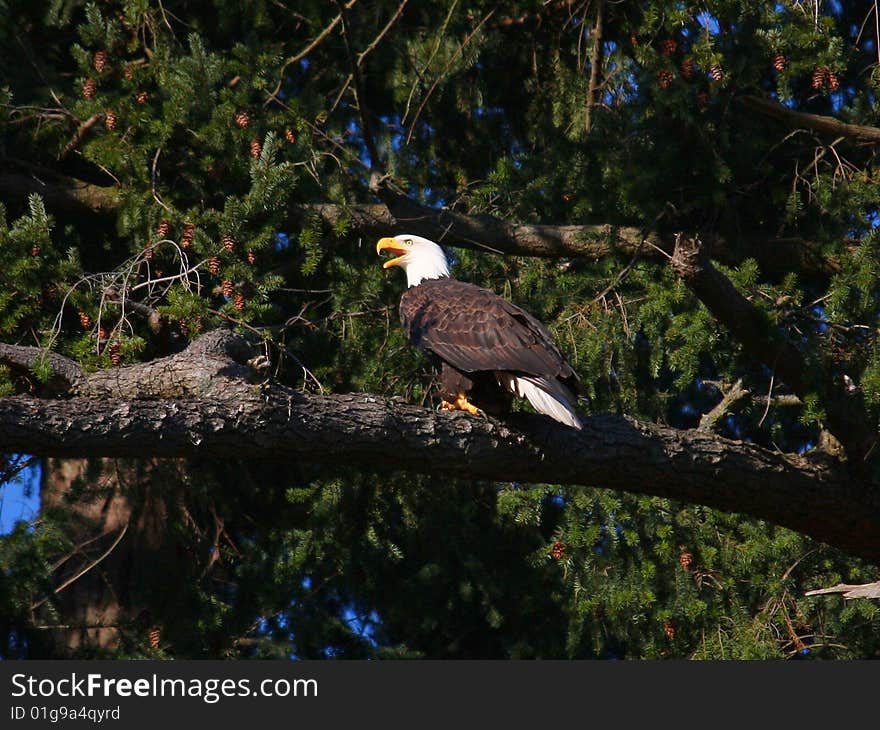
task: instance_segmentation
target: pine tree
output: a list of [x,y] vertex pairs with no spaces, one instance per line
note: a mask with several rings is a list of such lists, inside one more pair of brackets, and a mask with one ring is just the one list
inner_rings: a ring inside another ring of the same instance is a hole
[[[875,439],[880,393],[880,356],[875,346],[878,291],[876,184],[871,145],[820,130],[795,135],[777,107],[877,127],[878,68],[871,33],[857,35],[869,8],[823,4],[818,22],[789,5],[766,3],[606,3],[598,53],[563,3],[524,2],[515,12],[482,1],[376,2],[369,9],[308,0],[291,12],[281,4],[216,2],[159,9],[132,1],[35,3],[8,1],[17,29],[0,27],[0,156],[0,343],[41,347],[45,354],[23,368],[0,357],[0,396],[56,397],[59,384],[47,353],[70,357],[87,373],[131,366],[182,351],[203,333],[229,327],[254,340],[272,364],[259,377],[309,393],[369,393],[434,406],[431,370],[395,322],[402,281],[383,271],[370,242],[406,230],[406,222],[381,232],[370,215],[385,204],[402,220],[427,225],[424,210],[550,226],[581,226],[578,256],[520,246],[506,251],[440,226],[435,236],[454,247],[455,276],[489,287],[526,308],[550,327],[589,390],[589,414],[612,414],[752,443],[771,452],[836,460],[839,406]],[[311,657],[841,658],[875,656],[877,602],[803,597],[809,587],[876,580],[872,563],[768,521],[618,489],[480,480],[257,460],[245,448],[229,449],[228,458],[156,458],[147,443],[139,459],[29,460],[19,453],[0,457],[0,491],[40,469],[42,510],[34,530],[22,522],[0,540],[0,656]],[[753,307],[772,342],[788,344],[806,363],[802,389],[779,375],[780,362],[763,362],[668,263],[677,232],[699,235],[720,278]],[[876,489],[878,449],[858,451],[859,479]],[[54,589],[112,546],[102,568],[56,595]]]

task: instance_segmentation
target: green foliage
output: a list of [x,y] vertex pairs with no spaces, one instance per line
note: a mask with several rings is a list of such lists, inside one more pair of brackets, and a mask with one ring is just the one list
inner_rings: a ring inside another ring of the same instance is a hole
[[[441,0],[408,4],[396,22],[397,0],[351,6],[348,50],[331,3],[308,0],[292,11],[278,3],[8,1],[4,12],[22,22],[0,29],[0,149],[4,178],[0,222],[0,340],[57,349],[90,371],[148,360],[180,349],[202,332],[231,325],[262,343],[273,361],[272,376],[295,388],[327,392],[368,391],[434,406],[433,378],[424,359],[407,343],[396,319],[401,278],[383,270],[351,204],[376,203],[369,163],[381,163],[393,190],[456,212],[533,223],[642,227],[655,219],[662,234],[690,230],[733,247],[804,242],[802,255],[770,272],[750,258],[720,269],[763,315],[768,332],[799,349],[808,361],[815,391],[794,407],[758,397],[791,394],[769,369],[751,358],[655,252],[568,261],[454,249],[454,274],[508,296],[546,322],[584,380],[591,413],[620,413],[682,428],[694,427],[738,379],[750,393],[719,423],[720,434],[788,452],[813,448],[828,417],[822,382],[851,378],[876,418],[880,404],[880,358],[876,351],[878,279],[876,162],[871,147],[786,129],[740,104],[740,94],[774,95],[795,109],[877,126],[880,77],[871,33],[858,34],[872,8],[825,3],[817,20],[800,5],[748,1],[608,3],[600,78],[587,126],[594,3],[575,19],[566,3]],[[79,648],[81,655],[140,657],[492,657],[761,658],[874,656],[880,644],[875,604],[802,596],[811,587],[876,579],[869,566],[779,527],[694,506],[594,489],[388,476],[298,464],[258,465],[231,448],[228,463],[94,460],[32,529],[22,523],[0,540],[0,655],[61,656],[45,627],[68,620],[64,593],[31,610],[61,580],[74,544],[104,532],[95,507],[121,498],[136,525],[159,524],[157,541],[143,538],[132,564],[157,564],[123,592],[129,602],[115,645]],[[80,204],[6,191],[12,175],[51,183],[76,177]],[[30,373],[0,366],[0,396],[42,391],[52,371],[42,358]],[[328,224],[311,207],[326,202],[344,211]],[[46,463],[47,477],[67,478],[60,464]],[[830,262],[827,271],[804,265],[809,259]],[[16,477],[4,466],[0,487]]]

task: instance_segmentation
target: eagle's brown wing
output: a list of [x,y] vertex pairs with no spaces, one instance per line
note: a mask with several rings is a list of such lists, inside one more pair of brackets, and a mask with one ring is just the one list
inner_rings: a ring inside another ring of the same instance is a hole
[[577,389],[576,375],[556,346],[549,332],[539,321],[519,307],[486,289],[452,279],[429,280],[407,290],[401,298],[400,311],[403,326],[413,344],[447,362],[456,369],[466,372],[487,371],[506,371],[569,381]]

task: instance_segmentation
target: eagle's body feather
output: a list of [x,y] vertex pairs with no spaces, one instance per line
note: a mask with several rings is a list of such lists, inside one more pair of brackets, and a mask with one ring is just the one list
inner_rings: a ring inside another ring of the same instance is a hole
[[400,300],[401,323],[410,341],[441,366],[441,382],[444,400],[454,400],[459,393],[467,393],[476,405],[491,413],[502,413],[509,409],[510,394],[526,398],[535,409],[575,428],[582,428],[573,405],[582,389],[576,374],[555,345],[549,332],[539,321],[522,309],[489,290],[450,278],[424,279],[406,290]]

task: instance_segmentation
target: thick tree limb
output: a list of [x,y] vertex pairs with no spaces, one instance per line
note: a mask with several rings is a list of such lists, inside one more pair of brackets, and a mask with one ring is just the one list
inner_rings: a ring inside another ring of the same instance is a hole
[[55,208],[66,211],[77,212],[106,213],[115,211],[118,205],[114,189],[88,183],[68,177],[40,172],[14,172],[6,170],[0,173],[0,193],[17,196],[25,196],[35,192],[42,196],[50,210]]
[[[517,223],[486,215],[467,215],[446,209],[429,208],[404,197],[390,195],[386,204],[324,204],[299,205],[291,210],[293,218],[316,214],[329,228],[346,221],[348,233],[377,237],[403,232],[421,235],[446,244],[484,251],[527,256],[599,259],[612,255],[631,258],[641,243],[645,231],[637,227],[606,224],[560,225]],[[738,265],[746,258],[756,258],[765,274],[780,274],[796,270],[809,274],[827,276],[839,270],[838,262],[820,254],[817,245],[799,238],[740,240],[730,240],[719,237],[706,237],[706,243],[711,244],[714,258],[727,265]],[[40,171],[31,173],[0,172],[0,193],[22,196],[35,192],[43,196],[50,208],[76,212],[113,213],[119,208],[115,189]],[[646,258],[658,258],[674,250],[674,239],[651,232],[645,237],[650,246],[644,246],[640,255]]]
[[[644,238],[650,244],[642,248],[641,255],[646,258],[660,258],[674,250],[674,236],[663,237],[634,226],[603,224],[560,225],[515,223],[487,215],[467,215],[447,209],[429,208],[399,196],[381,204],[348,205],[318,204],[305,207],[300,211],[317,214],[329,228],[343,221],[348,222],[348,231],[367,236],[382,236],[405,232],[423,236],[442,243],[477,250],[527,256],[599,259],[612,255],[631,258]],[[797,238],[730,241],[719,237],[706,237],[712,247],[713,257],[728,265],[738,265],[746,258],[756,258],[764,273],[775,274],[798,270],[808,274],[827,276],[839,270],[837,262],[819,254],[817,245]]]
[[[490,480],[585,485],[656,495],[753,515],[805,533],[863,557],[880,561],[880,495],[852,479],[837,462],[781,454],[697,430],[683,431],[615,416],[588,417],[581,433],[540,416],[514,415],[502,422],[428,410],[393,399],[363,394],[318,396],[300,393],[281,386],[249,382],[243,360],[250,354],[245,342],[232,334],[214,332],[197,341],[184,353],[143,365],[114,369],[101,375],[101,388],[89,387],[87,393],[59,401],[18,396],[0,399],[0,443],[2,450],[50,456],[209,457],[222,458],[246,454],[248,459],[286,459],[387,471],[396,470]],[[187,359],[196,377],[184,376]]]
[[837,137],[844,137],[863,142],[880,143],[880,128],[842,122],[832,117],[796,111],[788,108],[775,101],[754,96],[743,96],[738,99],[744,106],[751,110],[776,119],[786,126],[794,129],[803,128]]
[[868,426],[871,422],[860,391],[848,392],[840,379],[817,368],[808,366],[801,352],[750,302],[736,289],[728,278],[713,266],[701,242],[696,238],[678,235],[671,263],[674,270],[720,323],[728,328],[747,353],[770,368],[801,400],[811,392],[819,394],[827,411],[829,429],[845,448],[848,457],[858,462],[867,454],[878,435]]

